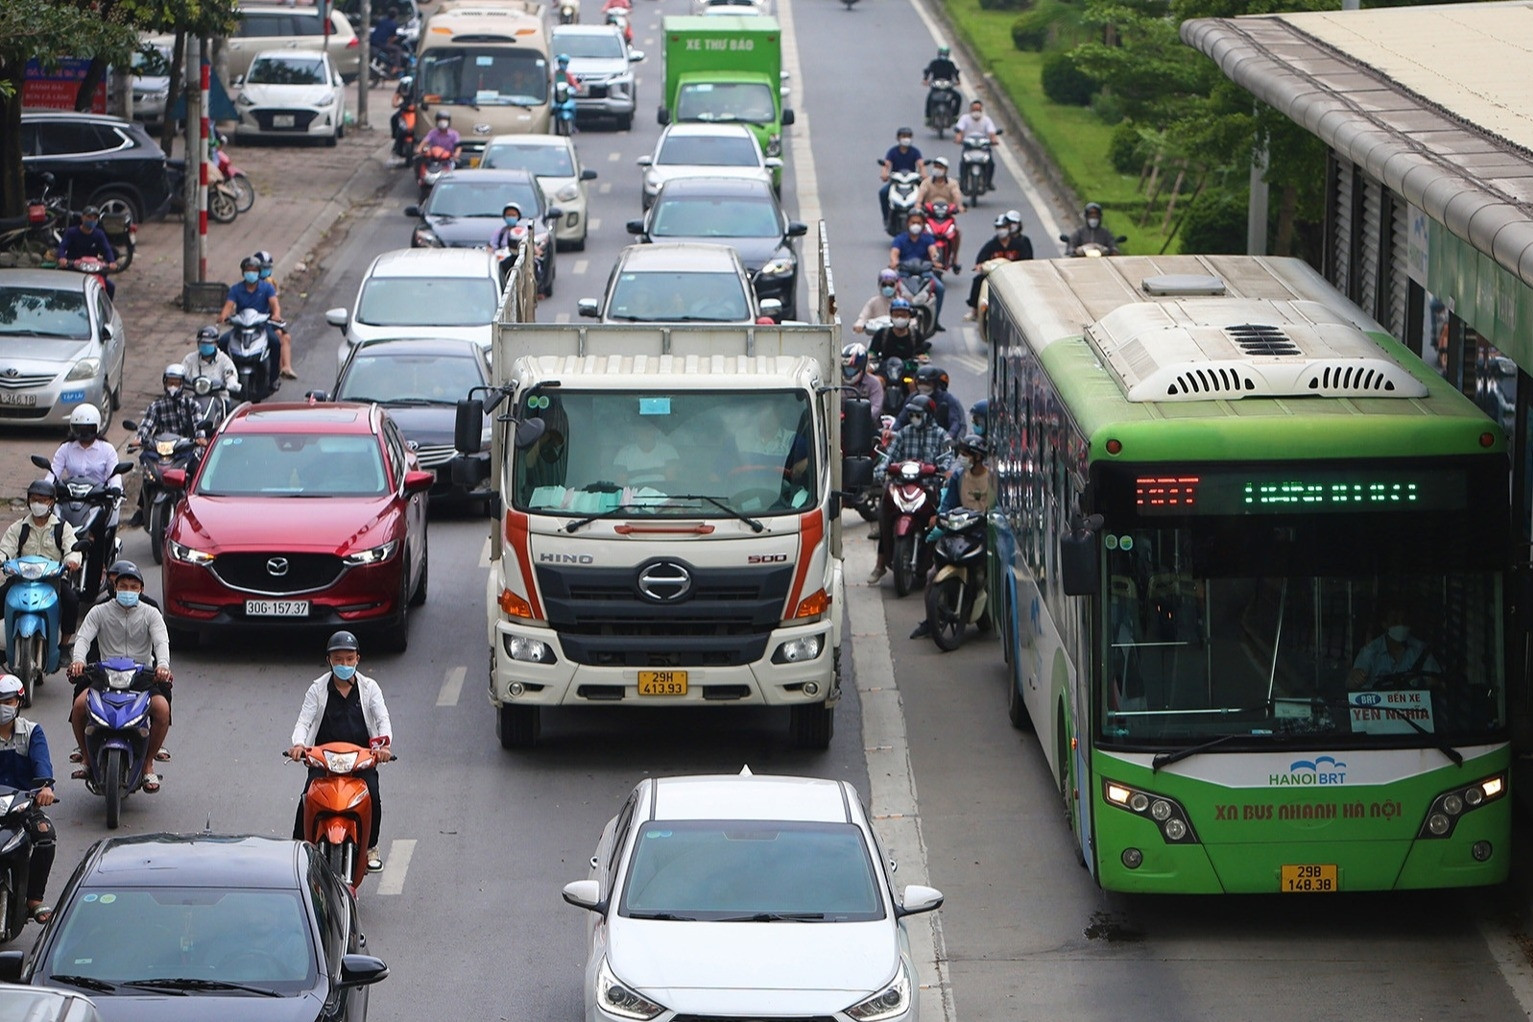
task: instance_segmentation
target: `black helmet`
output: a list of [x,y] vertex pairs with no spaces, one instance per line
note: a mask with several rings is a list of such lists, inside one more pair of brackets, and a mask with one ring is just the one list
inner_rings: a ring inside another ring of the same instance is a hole
[[941,388],[947,381],[947,374],[936,366],[928,363],[920,366],[915,375],[916,384],[929,383],[935,388]]
[[260,262],[253,255],[244,257],[239,265],[242,272],[249,269],[260,270]]
[[106,570],[106,574],[113,579],[125,568],[132,570],[136,570],[136,565],[132,562],[125,559],[119,559],[111,564]]
[[938,57],[948,57],[950,54],[950,46],[943,44],[945,45],[939,45],[938,52]]
[[963,438],[958,445],[959,452],[966,451],[981,457],[988,456],[989,450],[988,442],[980,435],[971,433]]
[[928,395],[918,395],[911,398],[906,404],[904,409],[907,415],[921,414],[933,417],[936,413],[936,402]]
[[897,139],[902,136],[908,136],[913,138],[914,133],[913,129],[907,126],[902,126],[896,129],[896,137]]
[[56,498],[56,488],[54,483],[47,479],[38,479],[29,484],[26,493],[27,497],[44,496],[51,500]]
[[327,654],[339,651],[348,651],[359,652],[359,644],[355,635],[351,631],[340,630],[332,634],[328,641],[326,649]]
[[1084,208],[1084,214],[1088,216],[1094,211],[1099,217],[1104,209],[1100,203],[1093,201],[1087,203]]
[[209,324],[199,329],[197,336],[197,341],[217,341],[219,334],[218,328]]
[[126,578],[137,580],[142,587],[144,583],[144,578],[138,567],[133,561],[121,560],[112,566],[117,569],[113,582],[114,586]]
[[86,205],[81,212],[81,218],[95,218],[99,219],[101,212],[100,208],[95,205]]

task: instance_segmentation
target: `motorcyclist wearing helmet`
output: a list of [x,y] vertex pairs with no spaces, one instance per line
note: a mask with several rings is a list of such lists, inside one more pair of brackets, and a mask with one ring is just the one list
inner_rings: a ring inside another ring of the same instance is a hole
[[[968,112],[958,119],[954,127],[954,142],[962,146],[966,135],[984,135],[993,147],[999,144],[999,128],[985,112],[982,100],[975,96],[970,102]],[[984,165],[984,181],[985,191],[994,191],[993,179],[996,160],[993,158]]]
[[1012,212],[996,216],[994,223],[994,234],[981,247],[976,255],[974,267],[975,272],[967,301],[968,310],[963,317],[965,321],[973,321],[976,317],[980,293],[986,274],[984,267],[993,260],[1002,259],[1010,261],[1029,260],[1033,258],[1031,242],[1020,230],[1020,214],[1016,214],[1016,230],[1011,219]]
[[432,146],[450,151],[455,162],[461,157],[461,138],[458,132],[452,128],[450,113],[444,110],[437,110],[435,118],[435,126],[425,134],[416,148],[417,155],[424,155]]
[[854,342],[844,346],[842,350],[842,373],[843,387],[869,402],[872,419],[876,427],[882,413],[884,390],[882,382],[876,374],[868,371],[869,353],[865,345]]
[[[932,465],[945,473],[952,463],[952,454],[949,436],[937,423],[935,401],[927,395],[918,395],[911,398],[902,414],[907,417],[907,424],[896,432],[878,469],[881,475],[903,462],[912,461]],[[871,585],[876,584],[887,571],[892,546],[895,508],[887,486],[880,505],[878,547],[876,564],[867,581]]]
[[20,679],[11,673],[0,675],[0,785],[25,791],[35,790],[31,808],[25,814],[25,824],[32,842],[31,863],[25,868],[28,918],[45,925],[51,918],[53,909],[44,905],[47,884],[55,858],[55,832],[52,822],[42,810],[54,802],[54,775],[48,743],[41,725],[18,715],[25,688]]
[[70,440],[56,449],[50,464],[52,482],[61,483],[76,479],[97,485],[105,485],[114,474],[118,461],[117,453],[111,444],[98,438],[102,422],[101,412],[95,406],[81,405],[76,407],[69,417]]
[[[104,263],[108,271],[118,270],[117,256],[114,248],[99,224],[101,212],[96,205],[88,205],[82,210],[80,224],[65,229],[56,252],[56,264],[59,269],[69,269],[72,262],[88,257],[94,257]],[[103,277],[104,285],[109,299],[115,297],[115,285],[110,277]]]
[[187,386],[187,374],[183,363],[170,363],[164,369],[162,376],[163,393],[148,405],[137,430],[136,442],[140,445],[151,442],[156,435],[166,433],[195,438],[198,446],[206,446],[206,432],[199,424],[200,411],[191,390]]
[[555,59],[554,82],[556,83],[561,79],[567,83],[572,93],[578,90],[580,78],[568,69],[571,59],[568,53],[558,53]]
[[971,406],[968,412],[972,434],[988,438],[988,399],[980,399]]
[[[136,563],[126,559],[119,559],[107,567],[104,572],[106,584],[96,603],[112,603],[115,599],[116,578],[124,571],[137,571]],[[161,605],[146,592],[141,592],[138,602],[159,610]],[[93,649],[89,651],[89,660],[98,659],[98,650]]]
[[406,59],[402,40],[399,35],[400,26],[397,18],[398,10],[392,6],[387,8],[375,24],[370,34],[369,41],[372,53],[391,73],[395,73],[405,65]]
[[[275,285],[269,281],[260,279],[260,262],[253,256],[247,256],[241,262],[242,280],[231,286],[219,316],[219,323],[225,323],[237,313],[249,308],[269,316],[266,326],[272,353],[278,355],[277,364],[272,367],[273,374],[280,371],[282,360],[290,358],[289,347],[282,342],[285,332],[278,326],[282,321],[280,302]],[[220,340],[221,345],[227,343],[226,336]],[[293,373],[290,367],[285,375]]]
[[[77,572],[83,562],[82,554],[73,549],[78,539],[74,525],[64,521],[55,513],[56,491],[54,483],[46,479],[38,479],[29,484],[27,491],[28,514],[11,524],[0,539],[0,563],[22,556],[39,556],[63,563],[69,572]],[[73,584],[64,579],[56,579],[60,602],[60,646],[65,645],[73,634],[78,619],[79,595]],[[5,595],[14,583],[15,576],[7,574],[0,588],[0,607],[4,606]]]
[[[106,674],[97,664],[87,671],[87,655],[93,642],[97,643],[100,659],[129,658],[149,668],[134,676],[132,691],[149,691],[151,724],[146,746],[143,787],[148,793],[158,792],[161,782],[153,771],[154,762],[169,760],[169,751],[162,748],[171,722],[170,709],[172,679],[168,633],[159,610],[139,600],[144,587],[143,575],[131,561],[121,565],[114,583],[114,601],[96,605],[87,612],[74,639],[68,675],[76,681],[71,719],[79,751],[85,748],[86,691],[106,686]],[[84,763],[74,776],[82,779],[89,775],[90,764]],[[78,750],[70,759],[77,762],[82,755]]]
[[954,213],[960,214],[966,211],[963,202],[963,196],[956,181],[949,174],[950,161],[946,156],[937,156],[931,162],[930,176],[923,181],[917,192],[917,204],[929,214],[931,205],[939,201],[945,201]]
[[[893,239],[890,248],[889,268],[898,270],[902,263],[913,263],[928,262],[940,268],[940,257],[935,238],[927,228],[925,214],[917,209],[910,212],[907,218],[907,230]],[[945,328],[940,321],[945,291],[945,287],[940,274],[933,269],[922,270],[921,276],[932,283],[935,299],[933,332],[943,332]]]
[[908,300],[900,297],[890,301],[889,325],[876,331],[868,345],[870,359],[877,365],[890,357],[897,357],[903,360],[911,360],[925,354],[930,347],[913,328],[913,308]]
[[[948,391],[948,374],[936,365],[926,364],[917,369],[915,377],[915,394],[931,397],[935,403],[935,413],[938,424],[947,432],[955,443],[962,439],[968,431],[966,418],[961,402]],[[895,428],[900,430],[908,421],[909,403],[895,421]]]
[[219,330],[213,326],[204,326],[198,330],[195,349],[184,358],[181,364],[189,381],[194,381],[200,377],[207,377],[215,390],[223,387],[231,394],[238,394],[241,388],[237,371],[232,359],[218,347]]
[[[281,376],[288,379],[298,379],[291,363],[291,335],[282,325],[275,325],[274,329],[279,341],[280,355],[279,371]],[[259,281],[270,283],[280,297],[280,284],[274,277],[274,259],[271,253],[265,250],[257,250],[251,257],[258,263]]]
[[877,282],[878,291],[866,301],[853,324],[852,328],[854,333],[864,333],[869,320],[889,317],[891,303],[897,295],[899,288],[899,277],[895,270],[885,268],[879,271]]
[[1100,245],[1109,256],[1119,254],[1116,237],[1103,226],[1103,207],[1098,202],[1088,202],[1083,209],[1084,224],[1069,236],[1067,240],[1068,249],[1067,254],[1073,256],[1080,255],[1082,247],[1090,245]]
[[[998,493],[995,473],[988,468],[989,444],[982,435],[970,434],[957,444],[957,466],[944,488],[938,510],[939,516],[960,506],[987,514],[996,504]],[[930,635],[930,619],[923,619],[909,635],[913,639]],[[927,542],[934,542],[940,533],[940,526],[934,524],[926,537]]]
[[[359,672],[360,650],[356,635],[344,630],[333,633],[326,645],[327,672],[310,684],[291,736],[290,758],[302,762],[305,748],[337,741],[372,748],[380,764],[391,760],[391,721],[380,686],[374,679]],[[378,848],[382,808],[376,767],[356,774],[366,783],[372,803],[372,823],[368,841],[367,860],[371,872],[383,869]],[[301,794],[295,819],[294,840],[303,840],[303,798]],[[303,791],[325,771],[311,768]]]
[[889,219],[889,202],[890,178],[891,173],[899,171],[913,171],[923,176],[925,172],[924,159],[920,150],[913,145],[913,129],[906,127],[899,127],[896,133],[896,144],[888,149],[881,162],[880,178],[883,183],[879,193],[881,216],[881,223],[887,224]]
[[942,91],[935,88],[929,90],[925,106],[925,124],[932,127],[936,107],[939,99],[952,104],[952,109],[955,114],[959,101],[956,89],[960,81],[960,70],[951,57],[949,46],[940,44],[936,57],[923,69],[922,86],[933,86],[939,81],[948,83],[948,87]]

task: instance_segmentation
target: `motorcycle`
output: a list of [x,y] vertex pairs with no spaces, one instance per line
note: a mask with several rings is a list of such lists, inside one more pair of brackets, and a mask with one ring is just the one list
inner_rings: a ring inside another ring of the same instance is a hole
[[234,197],[237,213],[246,213],[252,208],[256,197],[255,189],[247,176],[235,166],[227,152],[228,140],[226,136],[219,134],[210,140],[210,157],[219,175]]
[[555,135],[568,136],[574,133],[576,114],[576,103],[574,91],[567,80],[562,79],[554,82],[553,91],[552,116]]
[[33,851],[33,845],[28,828],[27,815],[32,808],[36,791],[0,787],[0,943],[8,943],[21,934],[29,917],[29,872]]
[[98,278],[104,289],[108,287],[107,278],[108,274],[115,271],[109,270],[108,265],[97,257],[93,255],[88,255],[72,260],[66,269]]
[[424,203],[436,181],[443,175],[455,167],[455,161],[451,150],[438,146],[430,146],[425,153],[416,156],[417,181],[419,192],[419,200]]
[[960,162],[960,191],[969,201],[970,206],[977,206],[980,196],[989,190],[986,184],[987,172],[994,160],[989,136],[979,133],[972,133],[964,136]]
[[357,775],[378,765],[377,755],[373,749],[344,742],[334,742],[304,748],[303,762],[308,766],[325,772],[325,776],[314,778],[303,796],[303,832],[307,840],[319,847],[325,860],[339,877],[356,893],[367,873],[366,840],[371,828],[373,807],[365,781]]
[[[178,493],[164,486],[162,479],[163,471],[171,468],[182,469],[189,479],[194,473],[201,449],[192,437],[184,437],[174,433],[162,432],[139,448],[139,461],[143,477],[139,495],[139,509],[151,546],[151,555],[155,564],[163,564],[163,541],[171,510]],[[132,420],[124,420],[124,426],[130,430],[138,429]],[[130,443],[129,450],[135,445]]]
[[268,329],[268,325],[274,328],[286,328],[285,322],[271,320],[269,314],[246,308],[230,318],[231,329],[220,337],[220,345],[231,358],[239,375],[242,397],[254,403],[258,403],[275,393],[281,386],[280,376],[273,371],[272,358],[275,341]]
[[[207,211],[210,219],[219,223],[232,223],[238,215],[240,199],[231,183],[223,178],[216,166],[210,171],[207,192]],[[185,160],[181,158],[171,158],[166,161],[168,179],[171,187],[171,211],[185,213],[184,193],[187,170]]]
[[936,264],[945,270],[959,267],[959,249],[961,235],[952,206],[943,199],[924,205],[927,216],[926,228],[934,237],[939,257]]
[[961,102],[961,97],[953,82],[947,79],[936,79],[931,82],[927,102],[930,113],[928,124],[934,129],[938,136],[947,136],[956,122]]
[[1065,255],[1071,257],[1098,258],[1112,256],[1117,254],[1116,246],[1128,241],[1128,237],[1124,235],[1115,236],[1113,247],[1094,242],[1072,247],[1070,235],[1061,234],[1057,237],[1065,244]]
[[605,12],[605,23],[617,27],[622,34],[626,43],[631,46],[633,42],[633,31],[630,22],[628,8],[615,7]]
[[215,432],[227,416],[233,405],[229,393],[222,380],[200,375],[191,381],[192,394],[198,408],[198,425],[206,428],[209,435]]
[[[90,544],[80,581],[81,603],[88,607],[94,603],[100,591],[105,566],[119,558],[121,545],[115,519],[124,495],[117,477],[132,470],[132,462],[122,461],[117,463],[107,484],[98,484],[85,480],[67,480],[56,483],[58,496],[56,507],[61,518],[75,528],[77,537]],[[51,462],[39,455],[31,455],[30,462],[44,471],[51,471]]]
[[[61,562],[33,554],[7,560],[0,568],[6,575],[16,577],[5,596],[4,621],[8,665],[23,684],[22,707],[30,707],[35,688],[43,685],[46,675],[59,670],[61,656],[59,646],[61,623],[60,586],[72,584]],[[88,543],[76,542],[75,550],[88,549]]]
[[63,230],[70,216],[65,197],[49,195],[55,176],[46,172],[40,176],[44,187],[39,195],[28,200],[25,213],[18,217],[0,219],[0,251],[19,252],[31,262],[41,263],[52,259],[57,251]]
[[559,7],[559,24],[564,25],[579,24],[579,7],[576,0],[563,0]]
[[889,212],[886,224],[886,233],[891,237],[897,236],[905,229],[909,213],[918,208],[917,195],[922,179],[920,174],[914,171],[895,171],[890,174],[888,198]]
[[94,683],[87,693],[84,759],[92,766],[86,781],[89,792],[106,797],[106,826],[113,830],[119,826],[123,801],[142,787],[150,723],[150,693],[146,690],[132,691],[132,685],[141,672],[152,673],[152,669],[129,658],[110,658],[87,666],[86,671],[97,670],[105,677],[105,688],[98,688]]
[[896,595],[902,598],[914,589],[929,567],[930,553],[924,537],[938,506],[937,488],[940,483],[940,474],[934,465],[909,461],[889,466],[888,496],[894,505],[895,513],[893,532],[892,567]]
[[937,528],[942,532],[931,545],[935,571],[926,591],[927,618],[934,642],[942,651],[954,651],[962,645],[968,625],[972,623],[983,629],[988,595],[985,583],[986,553],[986,517],[982,513],[966,507],[956,507],[937,517]]
[[898,294],[911,303],[914,313],[913,329],[922,340],[931,336],[936,320],[936,291],[933,277],[941,274],[941,270],[928,260],[902,260],[896,269],[900,277]]
[[369,62],[369,83],[374,89],[413,73],[415,65],[415,55],[405,39],[405,29],[396,30],[395,45],[371,52]]

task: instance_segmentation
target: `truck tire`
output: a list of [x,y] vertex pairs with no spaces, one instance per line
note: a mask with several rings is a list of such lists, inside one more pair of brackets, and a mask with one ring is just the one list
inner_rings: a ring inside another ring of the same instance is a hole
[[496,732],[502,748],[508,750],[528,748],[536,742],[540,729],[540,708],[536,706],[520,705],[503,705],[497,709]]
[[828,748],[834,732],[834,709],[821,703],[792,706],[790,712],[790,736],[795,746],[807,749],[823,750]]

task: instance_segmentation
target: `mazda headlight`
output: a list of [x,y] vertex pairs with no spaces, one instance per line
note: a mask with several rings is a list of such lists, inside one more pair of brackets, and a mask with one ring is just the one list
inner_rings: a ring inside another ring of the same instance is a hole
[[413,244],[417,247],[445,247],[439,237],[429,227],[417,227],[414,231],[412,237]]
[[560,202],[574,202],[579,196],[579,191],[577,185],[572,183],[565,186],[555,193],[555,199]]
[[910,978],[902,962],[899,971],[893,982],[870,997],[846,1009],[846,1014],[859,1022],[877,1022],[903,1014],[910,1008]]
[[605,958],[601,964],[597,981],[598,1002],[602,1009],[621,1018],[647,1022],[666,1011],[664,1007],[646,998],[624,985],[617,979]]
[[186,546],[177,542],[168,540],[166,545],[168,551],[174,559],[185,563],[197,565],[206,565],[213,562],[215,555]]
[[392,555],[398,544],[398,540],[393,540],[379,546],[343,556],[343,563],[349,566],[361,566],[373,564],[383,561]]
[[764,265],[759,272],[757,276],[776,277],[782,277],[790,275],[795,271],[797,261],[791,256],[786,255],[771,260]]
[[79,380],[93,379],[100,373],[101,361],[99,357],[87,357],[78,361],[66,376],[66,380],[74,381]]

